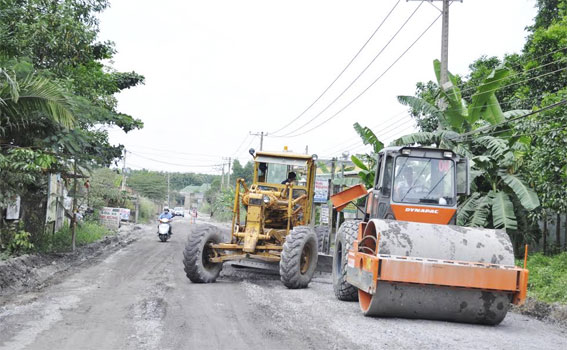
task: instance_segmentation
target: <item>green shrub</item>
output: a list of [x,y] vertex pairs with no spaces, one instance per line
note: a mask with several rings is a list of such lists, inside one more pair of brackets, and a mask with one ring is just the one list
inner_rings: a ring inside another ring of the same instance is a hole
[[[65,226],[65,227],[51,235],[45,235],[38,248],[43,252],[58,252],[69,251],[72,246],[72,238],[70,226]],[[79,246],[94,242],[110,234],[114,234],[114,232],[95,222],[89,221],[81,222],[77,225],[76,234],[76,245]]]
[[21,230],[17,231],[12,239],[8,245],[8,252],[13,255],[17,255],[28,252],[34,249],[34,244],[30,242],[31,234],[28,232]]
[[156,204],[150,200],[144,197],[140,197],[139,209],[140,211],[139,216],[138,218],[140,222],[144,223],[148,223],[152,220],[156,218],[157,208]]

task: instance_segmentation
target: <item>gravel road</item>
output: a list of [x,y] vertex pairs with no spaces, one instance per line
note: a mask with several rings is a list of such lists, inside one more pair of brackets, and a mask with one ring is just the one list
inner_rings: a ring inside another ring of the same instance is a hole
[[227,267],[216,284],[193,284],[185,277],[181,260],[185,242],[192,226],[187,219],[175,219],[173,239],[165,243],[159,242],[152,227],[137,231],[141,238],[96,263],[73,272],[41,291],[25,293],[9,300],[0,300],[0,350],[41,349],[247,349],[455,349],[567,349],[567,329],[510,312],[501,325],[494,327],[421,320],[366,318],[360,314],[357,303],[338,302],[334,297],[329,276],[318,276],[305,290],[287,290],[275,275],[254,273]]

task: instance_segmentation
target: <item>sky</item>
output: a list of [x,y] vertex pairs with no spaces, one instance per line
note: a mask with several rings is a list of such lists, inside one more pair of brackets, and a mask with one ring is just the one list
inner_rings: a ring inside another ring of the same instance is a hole
[[[145,76],[145,84],[117,94],[119,111],[141,119],[145,125],[143,129],[125,133],[117,129],[110,129],[111,144],[125,144],[127,168],[178,172],[221,173],[221,165],[236,157],[242,164],[251,159],[248,148],[260,149],[260,137],[251,134],[267,133],[263,140],[264,151],[281,151],[286,147],[293,152],[315,154],[322,158],[339,157],[367,151],[352,126],[355,122],[371,128],[385,144],[398,137],[416,130],[407,108],[398,103],[397,95],[414,95],[416,82],[434,80],[433,59],[440,59],[441,37],[440,1],[428,2],[399,0],[301,0],[274,1],[260,0],[157,1],[141,0],[111,0],[111,7],[101,14],[99,40],[114,40],[118,52],[108,64],[118,71],[135,71]],[[526,26],[531,25],[536,14],[535,0],[465,0],[451,3],[449,26],[449,70],[454,74],[467,75],[469,64],[482,55],[502,57],[506,54],[520,53],[527,35]],[[355,56],[348,68],[340,74]]]

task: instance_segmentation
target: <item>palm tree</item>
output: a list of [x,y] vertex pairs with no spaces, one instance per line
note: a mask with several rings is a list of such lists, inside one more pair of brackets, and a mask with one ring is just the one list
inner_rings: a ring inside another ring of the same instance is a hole
[[11,130],[23,128],[38,118],[48,118],[65,128],[74,126],[75,118],[72,112],[73,106],[72,100],[65,89],[48,79],[37,75],[29,63],[5,59],[0,59],[0,137],[6,136]]

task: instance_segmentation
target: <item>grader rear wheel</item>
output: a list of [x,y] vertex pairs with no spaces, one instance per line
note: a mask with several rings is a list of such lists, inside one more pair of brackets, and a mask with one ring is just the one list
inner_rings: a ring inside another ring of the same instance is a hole
[[215,226],[209,225],[199,225],[193,229],[189,236],[184,253],[184,264],[187,277],[194,283],[211,283],[215,282],[222,268],[222,263],[213,263],[208,260],[215,254],[208,244],[215,243],[221,243],[221,234]]
[[315,271],[317,264],[317,238],[314,232],[309,227],[299,226],[293,229],[286,238],[282,252],[280,264],[280,276],[281,280],[286,287],[292,289],[306,288],[308,285]]

